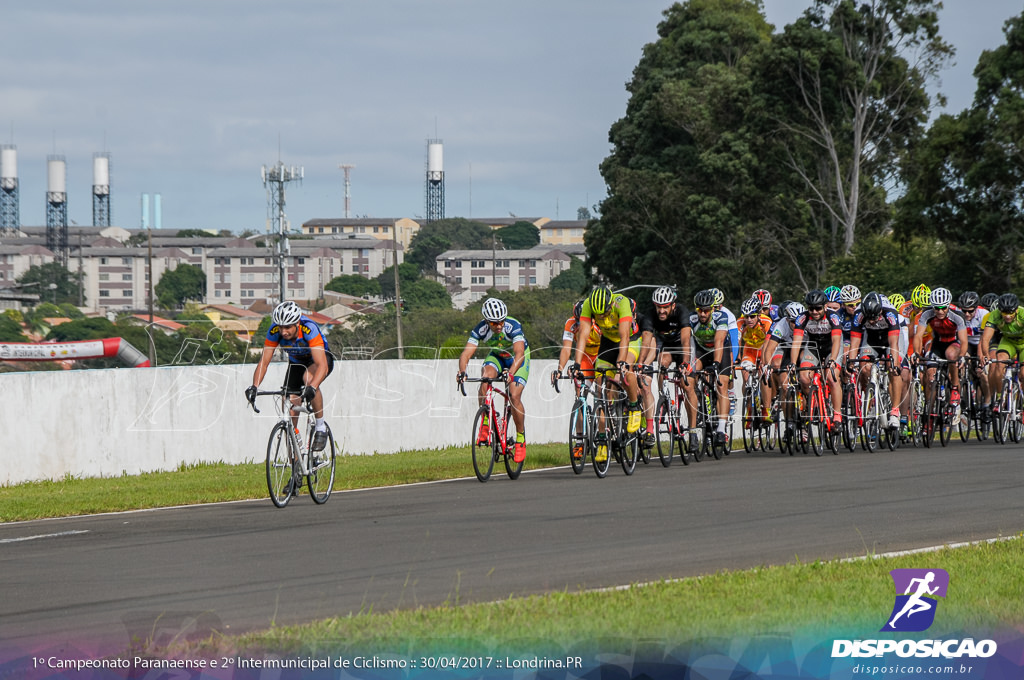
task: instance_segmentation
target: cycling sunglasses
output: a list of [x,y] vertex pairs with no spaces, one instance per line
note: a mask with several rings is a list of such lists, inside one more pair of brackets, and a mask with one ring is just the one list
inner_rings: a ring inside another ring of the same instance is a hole
[[962,308],[962,311],[967,314],[971,314],[975,312],[976,311],[976,307],[973,307],[969,308]]
[[816,305],[814,306],[807,307],[808,311],[822,311],[826,308],[822,305]]
[[931,307],[935,310],[940,311],[948,309],[948,305],[934,305]]
[[699,307],[698,306],[697,311],[703,313],[709,313],[714,309],[711,307]]

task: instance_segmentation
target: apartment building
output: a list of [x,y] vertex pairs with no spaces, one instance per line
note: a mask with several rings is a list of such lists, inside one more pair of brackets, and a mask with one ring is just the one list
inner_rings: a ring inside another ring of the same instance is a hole
[[570,267],[571,256],[559,249],[548,246],[537,246],[531,249],[515,250],[451,250],[441,253],[435,260],[440,282],[446,286],[456,308],[462,309],[485,296],[487,290],[491,288],[498,290],[518,290],[531,287],[548,287],[552,279]]

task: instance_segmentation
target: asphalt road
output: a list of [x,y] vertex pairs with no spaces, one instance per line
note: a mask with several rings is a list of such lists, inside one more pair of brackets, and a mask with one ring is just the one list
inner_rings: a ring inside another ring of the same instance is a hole
[[485,485],[475,479],[334,494],[325,506],[315,506],[305,494],[280,511],[266,500],[0,525],[0,571],[4,594],[0,619],[0,661],[31,651],[77,651],[92,655],[126,648],[132,638],[165,643],[176,637],[206,636],[212,629],[233,633],[331,616],[404,607],[497,600],[511,595],[594,588],[770,564],[840,558],[1011,535],[1024,530],[1024,446],[966,445],[955,441],[946,449],[813,456],[735,453],[727,459],[664,469],[656,459],[628,478],[614,465],[605,480],[597,479],[589,468],[578,478],[567,468],[529,473],[512,482],[500,471]]

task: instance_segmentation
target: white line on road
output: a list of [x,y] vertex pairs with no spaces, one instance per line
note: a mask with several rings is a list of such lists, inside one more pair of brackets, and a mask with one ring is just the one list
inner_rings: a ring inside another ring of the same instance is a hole
[[44,534],[29,536],[14,538],[0,539],[0,544],[12,543],[17,542],[48,538],[58,537],[70,535],[88,533],[88,530],[71,530],[49,534]]

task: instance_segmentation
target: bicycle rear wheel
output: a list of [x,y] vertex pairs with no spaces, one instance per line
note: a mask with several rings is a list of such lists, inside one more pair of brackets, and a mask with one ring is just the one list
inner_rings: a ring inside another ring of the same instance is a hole
[[272,430],[269,438],[266,457],[266,478],[270,499],[276,507],[281,508],[286,506],[294,494],[294,487],[292,483],[293,469],[289,453],[289,432],[285,422],[278,422]]
[[[677,433],[678,425],[672,412],[669,400],[664,396],[659,399],[655,412],[655,433],[656,445],[659,457],[663,466],[667,467],[671,465]],[[688,464],[684,451],[683,460],[684,464]]]
[[487,424],[488,432],[486,437],[480,437],[481,428],[485,427],[484,420],[489,417],[489,408],[484,404],[478,410],[475,416],[472,431],[472,457],[475,474],[480,482],[485,482],[490,478],[493,468],[495,456],[501,444],[498,440],[499,433],[495,431],[497,423],[491,423]]
[[313,432],[308,442],[307,467],[308,473],[306,479],[309,492],[315,503],[322,504],[326,502],[332,493],[335,476],[336,452],[333,434],[328,425],[327,432],[327,442],[322,450],[313,452],[312,447]]
[[863,392],[863,406],[862,411],[864,422],[861,431],[861,440],[863,449],[870,452],[874,452],[878,449],[880,432],[879,425],[881,410],[878,387],[877,383],[871,382]]
[[809,448],[817,457],[822,455],[825,432],[824,429],[824,421],[825,415],[822,411],[820,404],[822,397],[820,390],[815,384],[811,389],[811,393],[808,412],[809,416],[807,420],[807,443]]
[[569,457],[573,472],[578,475],[582,473],[586,464],[587,456],[590,445],[588,416],[586,405],[583,399],[577,398],[573,406],[570,416],[569,439]]
[[955,420],[959,436],[962,442],[966,442],[969,438],[972,427],[972,420],[976,416],[978,407],[976,388],[973,380],[964,377],[961,381],[960,393],[961,397],[959,412]]

